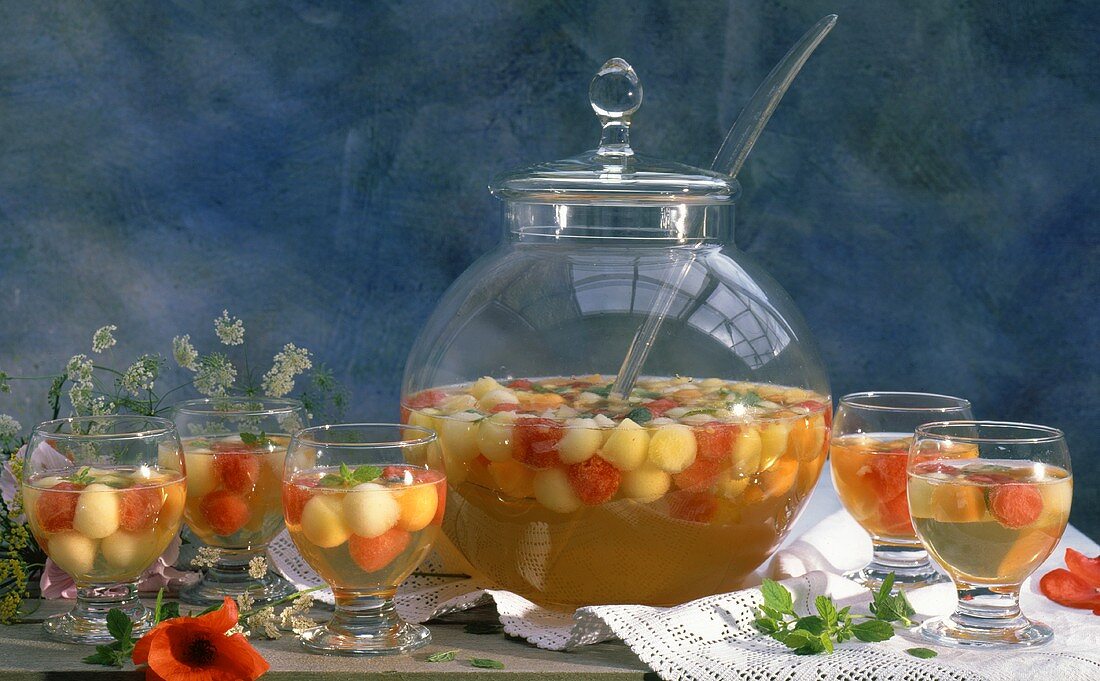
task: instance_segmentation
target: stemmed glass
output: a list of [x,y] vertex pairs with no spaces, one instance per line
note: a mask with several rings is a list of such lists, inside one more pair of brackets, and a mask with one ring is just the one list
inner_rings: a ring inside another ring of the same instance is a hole
[[186,401],[173,406],[172,417],[181,432],[188,475],[185,520],[192,533],[206,545],[217,549],[217,559],[203,571],[200,581],[181,590],[180,600],[188,604],[208,605],[248,592],[258,605],[272,602],[297,592],[292,584],[270,570],[257,577],[254,558],[265,556],[267,545],[284,526],[280,495],[284,461],[291,433],[306,425],[306,411],[298,400],[251,397],[216,397]]
[[895,573],[895,586],[904,589],[949,581],[932,564],[913,530],[906,495],[906,467],[910,444],[916,427],[930,421],[973,418],[970,403],[965,399],[944,395],[907,392],[861,392],[847,395],[841,398],[833,425],[830,455],[833,483],[842,505],[871,537],[873,548],[873,559],[865,566],[844,576],[877,589],[889,573]]
[[[1068,523],[1072,494],[1072,477],[1068,449],[1061,431],[1046,426],[984,421],[957,421],[925,424],[917,428],[909,456],[908,479],[909,503],[916,532],[933,557],[950,574],[958,593],[958,606],[951,616],[927,620],[917,629],[922,636],[935,643],[964,646],[1038,645],[1049,641],[1054,634],[1048,625],[1025,618],[1019,607],[1020,584],[1052,553]],[[968,448],[971,453],[959,459],[958,453]]]
[[21,486],[25,513],[35,539],[49,557],[76,582],[78,600],[71,611],[45,619],[44,628],[51,638],[73,643],[96,644],[114,640],[107,628],[107,613],[115,607],[133,620],[135,637],[150,628],[151,615],[137,597],[137,578],[161,555],[179,531],[186,493],[182,451],[176,429],[170,421],[156,417],[115,415],[70,418],[43,422],[34,428],[22,462]]
[[446,490],[444,471],[435,433],[426,428],[388,424],[345,424],[309,428],[295,433],[287,454],[283,493],[286,526],[303,559],[331,586],[335,599],[335,613],[327,624],[302,633],[304,647],[316,652],[375,655],[407,652],[427,644],[432,639],[427,628],[401,620],[392,601],[400,583],[422,562],[438,535],[444,510]]

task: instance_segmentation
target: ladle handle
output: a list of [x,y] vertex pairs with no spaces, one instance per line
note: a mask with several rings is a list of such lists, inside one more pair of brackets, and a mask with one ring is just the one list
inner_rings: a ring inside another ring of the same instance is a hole
[[837,15],[831,14],[821,19],[796,42],[785,56],[773,69],[757,89],[736,120],[719,149],[711,166],[712,170],[736,177],[765,126],[792,82],[811,54],[836,24]]

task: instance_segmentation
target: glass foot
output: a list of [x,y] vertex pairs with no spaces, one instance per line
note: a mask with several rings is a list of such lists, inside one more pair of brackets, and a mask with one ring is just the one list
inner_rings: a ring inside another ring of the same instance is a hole
[[298,591],[294,585],[280,576],[269,571],[260,579],[251,578],[246,571],[221,569],[221,565],[204,570],[199,581],[182,589],[179,596],[180,602],[191,605],[200,605],[205,606],[222,603],[225,596],[235,599],[246,592],[252,596],[256,606],[262,606],[292,595]]
[[137,598],[136,590],[131,584],[117,587],[85,588],[78,589],[77,603],[71,611],[49,617],[43,621],[43,628],[50,638],[63,642],[88,645],[111,643],[115,641],[107,627],[107,613],[114,608],[119,609],[134,622],[133,638],[137,639],[152,627],[152,613]]
[[860,569],[844,573],[843,577],[864,585],[868,589],[878,590],[888,575],[893,572],[895,576],[894,589],[908,590],[941,583],[951,583],[950,578],[939,572],[929,563],[925,566],[904,568],[883,566],[873,562]]
[[349,631],[339,631],[330,629],[328,625],[308,630],[301,635],[302,644],[306,649],[316,653],[346,655],[390,655],[406,653],[417,649],[431,642],[431,634],[425,626],[402,622],[395,630],[376,633],[364,633],[356,634]]
[[1029,620],[1021,615],[1008,623],[998,619],[996,624],[983,625],[969,617],[961,617],[957,614],[946,617],[941,617],[928,620],[915,630],[925,640],[936,644],[960,647],[1008,647],[1041,645],[1049,642],[1053,637],[1053,630],[1047,625],[1040,622]]

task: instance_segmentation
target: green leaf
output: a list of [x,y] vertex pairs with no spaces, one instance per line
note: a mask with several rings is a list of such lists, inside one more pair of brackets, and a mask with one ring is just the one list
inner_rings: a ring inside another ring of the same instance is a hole
[[602,387],[596,388],[594,387],[585,389],[585,393],[586,392],[592,393],[605,398],[609,397],[613,384],[610,383]]
[[796,630],[804,630],[815,636],[820,635],[828,630],[825,622],[822,618],[814,615],[803,617],[798,619],[795,624]]
[[87,664],[92,664],[108,666],[116,666],[117,655],[115,653],[114,644],[96,645],[96,653],[82,658],[82,661]]
[[472,666],[480,668],[493,669],[503,669],[506,667],[503,663],[496,660],[485,658],[471,658],[470,662]]
[[449,650],[447,651],[441,652],[430,655],[425,660],[430,663],[435,663],[446,662],[454,660],[459,650]]
[[252,446],[258,445],[260,442],[260,436],[249,432],[240,432],[239,435],[242,442],[247,445]]
[[498,623],[484,622],[472,622],[465,625],[464,630],[467,633],[478,635],[497,634],[503,632],[503,625]]
[[157,611],[156,622],[158,623],[163,621],[180,617],[179,603],[175,602],[164,602]]
[[754,623],[758,629],[765,633],[770,634],[774,633],[780,630],[780,626],[775,619],[766,617],[762,618],[757,618]]
[[66,478],[67,481],[75,484],[86,485],[93,483],[95,478],[90,473],[90,467],[85,466],[78,470],[77,472]]
[[339,474],[326,474],[319,480],[318,485],[327,488],[340,487],[344,486],[345,480]]
[[823,649],[826,653],[830,654],[834,652],[834,646],[832,641],[828,633],[823,633],[819,636],[819,640]]
[[660,392],[645,390],[635,390],[633,394],[640,398],[649,399],[658,399],[664,396]]
[[647,408],[643,407],[639,407],[634,409],[627,414],[627,417],[636,423],[641,424],[651,421],[653,418],[652,412]]
[[117,640],[124,643],[130,641],[133,628],[133,623],[130,618],[119,609],[113,608],[108,611],[107,618],[107,627],[110,634]]
[[765,400],[755,391],[748,391],[744,393],[736,395],[733,400],[734,403],[738,403],[747,406],[757,406]]
[[887,622],[879,620],[868,620],[851,626],[851,630],[855,637],[861,641],[868,642],[878,642],[887,640],[893,637],[894,633],[893,627]]
[[824,595],[819,595],[815,600],[815,607],[820,616],[827,626],[831,628],[837,624],[838,618],[838,613],[834,604],[830,598]]
[[553,393],[554,391],[549,388],[537,383],[532,383],[531,392],[540,394]]
[[361,483],[373,481],[382,475],[382,469],[376,466],[371,466],[361,466],[356,468],[352,475],[352,480],[356,483]]
[[793,599],[791,593],[782,585],[770,579],[764,579],[760,589],[764,599],[765,606],[786,614],[793,614]]
[[923,659],[929,659],[937,656],[938,654],[936,651],[928,648],[918,647],[906,649],[906,652],[911,655]]

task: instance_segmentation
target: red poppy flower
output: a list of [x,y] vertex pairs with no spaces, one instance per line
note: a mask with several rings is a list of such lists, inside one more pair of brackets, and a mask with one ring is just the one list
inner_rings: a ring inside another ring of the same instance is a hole
[[131,658],[136,665],[147,664],[146,681],[253,681],[269,669],[269,665],[240,633],[228,636],[224,633],[238,623],[238,610],[234,600],[226,598],[221,609],[196,617],[180,617],[164,621],[148,632],[137,642]]

